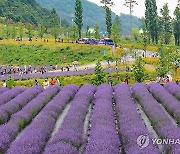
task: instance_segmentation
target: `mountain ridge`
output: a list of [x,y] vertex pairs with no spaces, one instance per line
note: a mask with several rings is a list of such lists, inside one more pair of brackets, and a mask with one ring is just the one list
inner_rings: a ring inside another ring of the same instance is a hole
[[[83,12],[83,20],[84,26],[83,24],[83,29],[85,29],[87,25],[91,27],[94,27],[94,24],[97,23],[99,24],[101,32],[102,31],[106,31],[105,16],[105,12],[103,8],[92,2],[86,0],[82,0]],[[51,0],[53,1],[45,0],[35,0],[43,7],[49,9],[55,8],[57,12],[62,19],[66,19],[69,23],[73,24],[72,21],[74,13],[74,10],[75,0]],[[130,30],[130,26],[129,22],[130,18],[129,15],[123,14],[121,14],[120,17],[122,24],[122,29],[121,34],[124,35],[129,35],[130,33],[129,28]],[[133,28],[137,28],[141,26],[141,22],[139,18],[133,16]],[[116,15],[113,11],[112,14],[112,19],[114,19]]]
[[48,20],[50,13],[51,12],[47,9],[43,8],[34,0],[1,0],[0,3],[0,16],[5,17],[8,19],[11,19],[16,22],[20,21],[25,22],[29,22],[36,25],[41,22],[42,22],[46,25],[49,25]]

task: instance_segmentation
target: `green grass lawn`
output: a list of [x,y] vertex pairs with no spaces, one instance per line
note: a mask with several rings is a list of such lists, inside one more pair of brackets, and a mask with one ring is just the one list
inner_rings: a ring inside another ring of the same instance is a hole
[[111,50],[111,47],[95,45],[81,45],[69,43],[61,43],[57,44],[49,43],[50,44],[44,43],[25,43],[27,44],[23,43],[17,44],[15,41],[14,44],[2,43],[0,45],[0,64],[7,65],[65,65],[70,64],[74,61],[79,61],[80,65],[87,64],[98,61],[99,60],[103,60],[103,50],[106,49],[107,51]]

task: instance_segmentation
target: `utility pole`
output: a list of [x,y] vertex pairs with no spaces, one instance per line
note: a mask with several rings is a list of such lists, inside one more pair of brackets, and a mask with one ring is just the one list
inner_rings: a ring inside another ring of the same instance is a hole
[[130,9],[130,35],[132,31],[132,17],[133,9],[135,5],[137,5],[139,4],[135,1],[137,0],[125,0],[125,1],[124,5]]

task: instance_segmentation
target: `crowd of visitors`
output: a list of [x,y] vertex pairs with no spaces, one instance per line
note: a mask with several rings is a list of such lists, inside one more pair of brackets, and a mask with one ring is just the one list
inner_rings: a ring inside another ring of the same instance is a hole
[[[45,78],[43,84],[42,85],[44,88],[45,89],[52,85],[60,85],[60,82],[58,78],[57,77],[55,78],[51,78],[49,81],[48,78]],[[39,84],[37,80],[35,78],[35,85],[38,86],[39,86]]]
[[[1,76],[8,75],[20,75],[22,76],[24,74],[32,74],[39,73],[44,74],[45,72],[56,71],[56,70],[63,71],[70,71],[70,66],[68,65],[65,67],[57,65],[55,66],[51,65],[47,66],[34,66],[28,65],[30,66],[0,66],[0,74]],[[77,69],[78,68],[74,67],[74,71],[77,71]]]

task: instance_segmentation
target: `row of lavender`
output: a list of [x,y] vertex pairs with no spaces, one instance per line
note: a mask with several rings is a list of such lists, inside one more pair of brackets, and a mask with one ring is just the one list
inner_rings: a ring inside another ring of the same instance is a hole
[[[151,83],[153,84],[149,84],[148,87],[149,90],[156,100],[161,103],[170,114],[174,117],[178,124],[180,124],[180,101],[178,100],[166,90],[160,85],[156,83]],[[180,91],[180,88],[179,89]]]
[[[95,98],[90,130],[90,136],[84,150],[84,153],[118,153],[122,152],[129,153],[151,153],[158,154],[159,152],[156,146],[151,143],[146,149],[140,149],[137,145],[136,140],[139,135],[147,133],[151,140],[152,136],[147,129],[136,110],[129,87],[127,85],[123,84],[116,85],[114,89],[114,97],[116,105],[116,110],[118,117],[118,126],[119,130],[115,127],[114,118],[114,112],[112,107],[113,101],[113,89],[109,85],[103,84],[96,88],[91,85],[84,85],[78,92],[78,87],[74,85],[65,86],[59,93],[60,87],[56,86],[52,86],[45,90],[41,87],[36,86],[30,89],[14,88],[18,96],[16,97],[12,92],[10,100],[4,100],[0,108],[0,117],[1,121],[0,130],[2,134],[0,137],[0,153],[24,153],[55,153],[78,153],[80,148],[84,144],[83,137],[83,129],[84,121],[90,104]],[[162,108],[158,103],[162,103],[164,106],[169,103],[172,104],[178,100],[170,94],[164,88],[157,84],[151,84],[147,87],[142,84],[136,84],[132,87],[133,95],[141,105],[146,114],[150,119],[153,126],[160,138],[176,137],[176,138],[180,137],[179,128],[175,125],[172,122]],[[55,126],[57,119],[67,104],[74,97],[69,111],[58,131],[55,136],[51,136]],[[164,146],[164,151],[172,153],[175,152],[179,152],[178,146],[166,145],[168,146]],[[5,97],[9,91],[14,91],[3,87],[4,91],[0,95]],[[163,99],[164,95],[168,96]],[[169,101],[165,102],[169,97]],[[18,99],[22,99],[19,103]],[[171,113],[175,113],[173,109]],[[29,124],[31,125],[24,129]],[[18,135],[23,130],[22,134]],[[117,131],[120,135],[118,136]]]
[[152,139],[152,134],[150,134],[148,130],[142,121],[140,116],[136,110],[136,107],[132,98],[129,86],[125,84],[119,84],[114,87],[115,94],[115,98],[117,115],[118,115],[119,126],[122,142],[123,140],[123,151],[127,154],[156,154],[160,153],[156,146],[152,144],[152,142],[145,148],[142,147],[143,145],[144,144],[137,146],[137,138],[141,135],[145,135],[149,137],[149,139]]
[[63,111],[65,107],[75,95],[78,89],[78,87],[74,85],[69,85],[65,87],[64,87],[42,110],[35,118],[28,127],[24,129],[23,133],[11,144],[9,149],[8,149],[7,153],[12,153],[12,154],[16,153],[21,154],[27,153],[25,154],[33,154],[31,153],[37,154],[42,153],[45,146],[50,138],[56,123],[57,119],[59,116]]
[[30,101],[40,93],[44,90],[43,88],[38,86],[35,86],[31,88],[26,90],[13,99],[1,106],[0,107],[0,124],[3,124],[8,121],[12,114],[14,114],[14,113],[19,111],[20,110]]
[[85,150],[85,154],[111,154],[109,153],[115,154],[119,154],[120,152],[120,141],[117,133],[115,124],[114,119],[114,111],[112,105],[113,99],[112,95],[113,91],[112,87],[106,84],[105,84],[98,86],[97,89],[95,96],[95,104],[93,110],[91,121],[90,134],[87,145],[86,144]]
[[62,125],[57,132],[52,138],[47,145],[47,147],[45,149],[44,154],[56,154],[63,153],[61,154],[68,153],[78,154],[78,150],[81,146],[83,143],[83,128],[85,119],[88,112],[88,108],[93,99],[95,88],[93,85],[84,85],[75,96],[75,97],[72,102],[71,106],[68,113],[63,122]]
[[9,121],[3,125],[0,126],[0,130],[1,134],[0,139],[0,147],[1,151],[6,151],[9,147],[12,141],[16,138],[18,134],[22,129],[28,125],[28,124],[41,110],[50,100],[54,95],[56,95],[60,88],[59,86],[51,86],[38,95],[38,96],[31,101],[23,108],[18,112],[12,115]]
[[[80,75],[92,74],[94,73],[94,69],[88,69],[86,70],[73,71],[59,72],[45,72],[44,74],[38,73],[30,74],[16,75],[18,74],[12,75],[8,75],[0,76],[0,80],[5,80],[9,78],[10,76],[15,79],[24,79],[39,78],[53,77],[64,76]],[[126,70],[125,68],[113,69],[113,68],[111,69],[107,68],[109,69],[105,69],[105,70],[107,73],[120,71],[124,71]]]
[[[150,91],[154,94],[153,95],[159,96],[160,98],[154,97],[158,100],[157,102],[148,90],[146,85],[142,84],[138,83],[140,84],[134,84],[132,88],[133,94],[135,98],[142,107],[144,111],[150,120],[153,127],[156,132],[161,139],[174,139],[172,140],[180,139],[180,130],[178,126],[173,123],[168,115],[160,105],[159,102],[164,98],[162,97],[166,98],[166,94],[168,94],[169,93],[165,93],[162,95],[163,92],[168,92],[164,90],[164,88],[159,85],[155,83],[151,84],[148,86]],[[163,150],[167,153],[175,154],[180,153],[180,149],[179,144],[173,145],[175,144],[167,144],[163,145]],[[171,96],[173,95],[169,95],[169,97]],[[176,99],[170,98],[174,100]],[[170,102],[168,103],[172,103],[174,102]],[[166,101],[165,98],[164,101]]]
[[170,82],[166,84],[165,85],[166,90],[167,90],[173,95],[180,101],[180,85],[177,85],[177,84],[173,82]]
[[4,104],[8,102],[14,98],[19,94],[25,91],[25,89],[20,87],[16,87],[10,90],[7,88],[1,88],[0,92],[1,90],[2,94],[1,92],[0,97],[1,98],[0,101],[0,107]]

